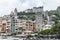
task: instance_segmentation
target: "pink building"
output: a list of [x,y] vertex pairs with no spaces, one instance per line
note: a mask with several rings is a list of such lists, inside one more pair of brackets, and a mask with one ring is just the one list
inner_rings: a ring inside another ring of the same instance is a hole
[[1,31],[5,33],[7,31],[6,28],[6,23],[7,23],[5,19],[3,17],[2,22],[2,27]]

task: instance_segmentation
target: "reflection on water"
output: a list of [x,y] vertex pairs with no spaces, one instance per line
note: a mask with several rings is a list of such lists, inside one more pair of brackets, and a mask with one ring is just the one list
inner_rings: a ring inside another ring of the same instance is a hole
[[34,38],[18,38],[11,36],[0,36],[0,40],[60,40],[60,39],[58,39],[52,38],[54,39],[48,38],[36,38],[38,37]]
[[19,40],[19,38],[17,38],[10,36],[0,36],[0,40]]

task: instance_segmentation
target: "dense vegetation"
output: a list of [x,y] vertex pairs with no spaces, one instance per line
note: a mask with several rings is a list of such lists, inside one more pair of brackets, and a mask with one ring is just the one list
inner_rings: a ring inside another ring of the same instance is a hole
[[[60,6],[55,10],[48,11],[48,15],[51,16],[52,16],[52,21],[55,21],[55,23],[58,23],[60,19]],[[53,15],[54,15],[54,16],[53,17]]]
[[30,12],[32,13],[30,13],[20,12],[17,14],[19,19],[28,19],[35,20],[35,13]]
[[[52,10],[48,11],[48,15],[52,17],[52,21],[56,22],[55,23],[54,27],[53,25],[51,29],[47,29],[40,32],[37,34],[42,34],[47,35],[52,34],[50,35],[55,34],[60,34],[60,21],[59,23],[60,19],[60,5],[56,10]],[[45,19],[46,19],[46,18],[45,17]]]
[[38,33],[41,34],[47,35],[50,34],[60,34],[60,23],[58,23],[51,28],[52,29],[47,29],[40,32]]
[[[52,10],[48,11],[48,15],[51,16],[52,16],[52,21],[56,22],[55,23],[55,25],[50,29],[44,30],[38,33],[39,34],[60,34],[60,22],[59,24],[60,16],[60,5],[56,10]],[[35,20],[35,13],[31,13],[19,12],[18,15],[19,17],[17,18],[22,19],[28,19]],[[46,19],[48,18],[44,17],[45,20],[48,20]],[[25,15],[24,16],[24,14],[25,14]]]
[[27,35],[27,38],[34,37],[31,35]]
[[[48,11],[48,15],[51,16],[52,16],[52,21],[55,21],[55,23],[58,23],[58,20],[60,20],[60,5],[59,8],[58,6],[56,10],[52,10]],[[29,12],[31,13],[22,12],[18,12],[18,14],[17,14],[19,19],[28,19],[35,20],[35,13]],[[44,17],[45,20],[48,20],[46,19],[48,18]]]

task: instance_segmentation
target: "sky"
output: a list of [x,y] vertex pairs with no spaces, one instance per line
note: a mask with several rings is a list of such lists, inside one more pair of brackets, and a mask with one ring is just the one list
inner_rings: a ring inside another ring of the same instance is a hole
[[8,15],[12,12],[10,11],[13,11],[16,7],[18,11],[22,11],[27,9],[35,7],[44,6],[44,10],[55,10],[59,5],[60,7],[60,0],[0,0],[0,17],[4,15]]

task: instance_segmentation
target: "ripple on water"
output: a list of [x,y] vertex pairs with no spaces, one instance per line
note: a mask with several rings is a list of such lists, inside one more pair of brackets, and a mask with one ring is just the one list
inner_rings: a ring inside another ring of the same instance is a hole
[[[8,37],[4,39],[2,39],[2,36],[0,36],[0,40],[23,40],[23,38],[19,38],[21,39],[10,36],[6,36]],[[54,39],[46,38],[37,38],[34,40],[60,40],[60,39],[58,39],[52,38]],[[32,38],[32,40],[33,40],[33,39]]]
[[11,36],[9,36],[6,38],[2,38],[2,36],[0,36],[0,40],[19,40],[19,38],[15,38]]

